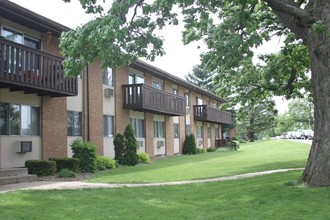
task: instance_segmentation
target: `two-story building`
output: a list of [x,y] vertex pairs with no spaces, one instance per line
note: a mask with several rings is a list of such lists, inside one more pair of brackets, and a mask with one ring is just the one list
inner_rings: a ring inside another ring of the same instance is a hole
[[0,145],[0,168],[17,167],[24,166],[24,161],[32,159],[47,159],[51,157],[72,157],[70,143],[78,137],[97,145],[97,154],[114,157],[113,139],[116,133],[122,133],[128,124],[133,125],[138,143],[138,152],[146,152],[152,157],[181,154],[185,135],[191,133],[195,134],[197,146],[201,148],[207,148],[215,145],[215,140],[223,137],[225,131],[228,136],[233,136],[233,129],[227,129],[232,123],[231,113],[223,111],[219,111],[219,107],[224,100],[180,78],[139,60],[126,67],[102,70],[99,62],[95,61],[84,68],[77,78],[65,78],[59,48],[59,38],[62,32],[70,29],[64,26],[6,0],[0,0]]

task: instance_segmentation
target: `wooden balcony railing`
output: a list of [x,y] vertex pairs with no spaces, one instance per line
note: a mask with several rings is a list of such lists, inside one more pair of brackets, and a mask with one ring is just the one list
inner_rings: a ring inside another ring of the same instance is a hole
[[56,97],[61,96],[70,96],[77,95],[78,90],[77,83],[77,78],[64,78],[64,73],[62,63],[63,59],[22,45],[0,38],[0,88],[8,88],[12,91],[23,91],[26,93],[35,93],[40,96],[52,96]]
[[172,116],[181,116],[185,114],[185,101],[184,97],[167,92],[153,88],[149,86],[142,84],[132,84],[128,85],[122,85],[123,97],[123,108],[144,112],[148,112],[158,114]]
[[193,106],[194,110],[194,119],[198,121],[212,122],[222,124],[233,125],[231,113],[226,111],[222,111],[208,106],[206,105],[195,105]]

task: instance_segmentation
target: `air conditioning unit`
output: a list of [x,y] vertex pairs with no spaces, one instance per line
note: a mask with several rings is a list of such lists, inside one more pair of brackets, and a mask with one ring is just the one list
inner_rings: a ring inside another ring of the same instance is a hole
[[16,144],[16,151],[17,153],[21,153],[32,152],[32,141],[18,141]]
[[105,88],[104,91],[104,96],[109,98],[114,96],[114,89],[110,88]]
[[137,141],[137,147],[139,148],[143,148],[144,146],[144,141]]
[[198,140],[198,146],[203,146],[204,142],[203,144],[203,140]]
[[164,147],[165,143],[164,141],[157,141],[157,148],[159,148]]

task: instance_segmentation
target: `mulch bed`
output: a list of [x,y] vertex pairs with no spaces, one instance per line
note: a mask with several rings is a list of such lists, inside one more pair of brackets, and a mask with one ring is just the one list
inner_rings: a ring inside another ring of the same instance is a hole
[[59,175],[58,174],[50,176],[38,176],[38,181],[62,181],[60,182],[69,181],[81,181],[89,179],[89,178],[95,174],[92,173],[79,173],[74,176],[76,177],[71,178],[59,177]]

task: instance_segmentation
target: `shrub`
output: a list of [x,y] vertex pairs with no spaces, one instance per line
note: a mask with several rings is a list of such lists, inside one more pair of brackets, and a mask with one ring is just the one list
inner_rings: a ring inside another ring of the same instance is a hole
[[183,154],[196,154],[197,149],[196,146],[195,138],[193,134],[189,134],[191,135],[186,135],[186,137],[184,143],[183,150]]
[[96,161],[97,165],[97,169],[100,170],[111,169],[116,167],[116,161],[113,159],[108,157],[102,156],[97,155]]
[[149,154],[148,154],[144,152],[140,153],[138,153],[138,162],[141,163],[149,163],[150,162],[150,158]]
[[119,134],[116,134],[113,141],[115,153],[115,159],[119,164],[123,164],[125,152],[124,140],[124,136],[122,134],[118,133]]
[[78,158],[80,161],[80,171],[83,172],[89,172],[94,173],[96,170],[96,146],[88,142],[84,142],[80,139],[76,139],[71,145],[71,148],[73,152],[73,158]]
[[131,166],[135,166],[136,165],[138,161],[137,162],[137,158],[138,160],[136,152],[137,150],[137,141],[135,137],[134,131],[131,125],[129,123],[125,129],[124,134],[126,151],[124,164],[127,165]]
[[132,166],[136,165],[138,161],[138,157],[136,153],[137,147],[137,143],[132,126],[130,124],[125,128],[124,135],[120,134],[117,134],[114,139],[115,151],[115,159],[119,164]]
[[207,152],[215,152],[216,150],[216,148],[214,147],[209,147],[208,149],[207,147]]
[[25,167],[29,168],[28,169],[28,173],[30,174],[34,174],[42,176],[54,175],[56,171],[56,164],[54,161],[38,160],[27,160],[25,163]]
[[206,151],[206,149],[202,148],[196,148],[196,153],[199,154],[207,152]]
[[59,172],[64,169],[68,169],[73,171],[74,172],[78,173],[79,171],[79,159],[77,158],[49,158],[49,160],[54,161],[55,161],[56,165],[56,169],[58,173]]
[[63,177],[68,178],[75,177],[75,172],[69,169],[66,168],[62,169],[59,173],[59,177]]

